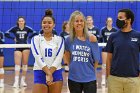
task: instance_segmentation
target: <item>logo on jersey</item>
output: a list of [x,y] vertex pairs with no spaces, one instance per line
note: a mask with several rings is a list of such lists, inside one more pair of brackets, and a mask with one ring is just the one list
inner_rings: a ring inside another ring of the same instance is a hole
[[113,33],[109,32],[105,32],[106,37],[107,36],[109,36]]
[[89,33],[91,34],[95,34],[98,33],[94,30],[92,30],[90,31],[89,29]]
[[138,41],[138,38],[131,38],[131,41],[136,42]]

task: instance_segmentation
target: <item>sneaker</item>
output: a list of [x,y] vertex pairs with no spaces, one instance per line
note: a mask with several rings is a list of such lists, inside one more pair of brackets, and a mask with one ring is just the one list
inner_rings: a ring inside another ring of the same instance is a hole
[[69,66],[67,65],[64,66],[65,72],[69,72]]
[[105,75],[102,75],[102,79],[101,83],[102,85],[106,85],[106,79]]
[[106,81],[104,80],[102,80],[101,84],[104,85],[106,85]]
[[18,82],[14,82],[13,87],[14,88],[19,88],[19,86]]
[[27,87],[27,85],[25,81],[21,81],[20,87]]
[[0,83],[0,88],[3,88],[4,87],[4,83]]

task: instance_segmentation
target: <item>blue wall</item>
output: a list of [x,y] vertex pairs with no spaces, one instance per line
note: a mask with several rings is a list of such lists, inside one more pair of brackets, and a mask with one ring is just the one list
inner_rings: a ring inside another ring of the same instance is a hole
[[[109,16],[116,20],[118,10],[122,8],[130,8],[134,12],[136,17],[135,20],[133,27],[137,30],[139,31],[140,29],[139,22],[140,24],[140,16],[139,18],[140,12],[140,2],[115,2],[117,1],[111,2],[70,2],[47,2],[43,1],[39,2],[40,1],[28,2],[30,1],[26,2],[15,1],[11,2],[5,1],[0,1],[0,30],[4,32],[10,28],[10,27],[14,26],[19,15],[20,16],[25,16],[27,25],[28,25],[34,29],[34,30],[39,31],[40,27],[41,29],[40,22],[41,24],[41,19],[44,14],[45,9],[49,8],[53,9],[54,14],[56,21],[56,25],[55,29],[56,29],[58,33],[60,33],[62,29],[61,29],[63,21],[66,20],[68,20],[71,13],[75,10],[79,10],[83,12],[85,16],[89,15],[93,16],[95,25],[99,27],[100,28],[104,26],[105,24],[105,19]],[[14,59],[13,55],[14,49],[4,49],[5,59],[5,66],[13,66],[14,64]],[[33,65],[33,60],[32,54],[29,60],[29,65]],[[6,43],[15,43],[9,39],[6,38]],[[115,24],[114,25],[115,27]]]

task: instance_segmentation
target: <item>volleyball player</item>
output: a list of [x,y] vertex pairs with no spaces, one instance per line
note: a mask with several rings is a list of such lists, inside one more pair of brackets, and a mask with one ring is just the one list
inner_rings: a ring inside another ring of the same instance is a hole
[[92,16],[87,16],[86,21],[87,21],[88,31],[89,33],[94,34],[97,38],[98,41],[99,39],[99,31],[98,27],[94,26],[94,22]]
[[[13,87],[18,88],[19,86],[19,77],[20,73],[21,63],[22,61],[22,75],[20,85],[22,87],[26,87],[27,85],[25,81],[27,69],[28,67],[28,59],[30,51],[30,48],[16,48],[14,52],[15,68],[15,81],[13,85]],[[27,26],[25,20],[23,16],[20,16],[17,21],[17,25],[9,29],[5,34],[6,37],[14,40],[16,44],[27,44],[28,42],[28,38],[30,38],[34,35],[36,34],[33,30],[33,29]]]
[[[55,29],[53,28],[52,32],[54,35],[58,35]],[[42,29],[39,31],[41,35],[42,33],[43,35],[43,30]],[[47,12],[47,8],[45,11],[45,16]],[[53,14],[53,11],[52,12]]]
[[34,56],[35,60],[34,67],[34,80],[33,93],[61,93],[63,82],[62,72],[62,68],[61,64],[64,52],[64,41],[62,38],[62,37],[54,35],[52,32],[53,29],[55,25],[55,20],[53,16],[52,17],[52,12],[49,8],[46,12],[46,14],[42,19],[42,26],[43,34],[40,34],[34,37],[31,42],[31,46],[32,52]]
[[[114,27],[113,27],[112,23],[113,25],[113,19],[110,17],[109,16],[106,20],[106,26],[101,29],[101,37],[102,41],[101,39],[102,43],[107,43],[109,36],[113,33],[117,31],[118,30]],[[102,50],[102,80],[101,84],[104,85],[105,85],[106,81],[105,82],[106,79],[106,75],[105,77],[106,71],[106,64],[107,52],[105,51],[105,47],[103,47]]]
[[[3,50],[4,49],[0,48],[0,88],[3,88],[4,86],[4,67],[3,69],[4,59]],[[4,42],[4,36],[3,32],[0,31],[0,44],[3,44]]]
[[[63,30],[60,34],[61,38],[62,36],[64,40],[68,37],[69,37],[69,33],[70,33],[68,21],[64,21],[62,25],[62,30]],[[68,65],[63,62],[67,62],[65,61],[65,57],[63,57],[62,65],[64,65],[64,69],[67,73],[69,70],[69,69]]]
[[70,32],[69,27],[68,21],[64,21],[62,26],[62,30],[63,30],[60,34],[61,38],[62,36],[64,40],[68,37]]

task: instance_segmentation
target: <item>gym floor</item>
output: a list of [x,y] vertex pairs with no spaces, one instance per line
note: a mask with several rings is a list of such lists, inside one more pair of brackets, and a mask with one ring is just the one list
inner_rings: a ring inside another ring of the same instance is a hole
[[[26,83],[29,85],[27,87],[23,87],[18,89],[12,87],[14,80],[14,70],[12,69],[5,69],[5,86],[4,88],[0,88],[0,93],[32,93],[33,81],[33,70],[30,68],[28,71],[26,79]],[[107,91],[106,87],[103,85],[101,85],[101,70],[98,70],[97,73],[97,86],[98,88],[97,93],[108,93],[105,91]],[[69,93],[68,87],[67,84],[67,80],[68,72],[64,72],[63,76],[64,74],[64,79],[62,93]]]

